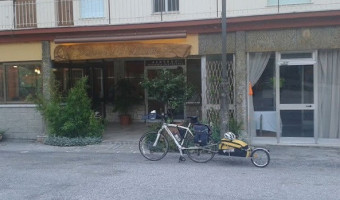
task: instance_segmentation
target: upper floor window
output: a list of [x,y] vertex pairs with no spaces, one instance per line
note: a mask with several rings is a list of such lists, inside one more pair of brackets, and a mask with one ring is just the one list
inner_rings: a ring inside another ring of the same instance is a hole
[[311,0],[268,0],[268,5],[271,6],[283,5],[287,5],[300,4],[311,3]]
[[57,10],[57,14],[58,26],[65,26],[74,25],[73,14],[73,0],[57,0],[56,2]]
[[179,0],[154,0],[154,5],[153,5],[155,14],[157,12],[168,12],[179,11]]
[[29,28],[36,27],[37,25],[36,5],[36,0],[15,0],[14,2],[13,0],[14,5],[15,19],[15,24],[16,28]]
[[13,102],[25,102],[27,97],[30,95],[34,96],[42,91],[42,86],[41,69],[40,64],[13,64],[9,65],[0,66],[0,103]]
[[104,0],[80,0],[80,6],[81,14],[81,18],[100,18],[104,17]]

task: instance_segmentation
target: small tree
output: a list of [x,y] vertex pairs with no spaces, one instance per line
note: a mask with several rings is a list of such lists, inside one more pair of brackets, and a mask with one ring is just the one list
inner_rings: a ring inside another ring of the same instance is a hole
[[165,105],[165,112],[168,112],[170,119],[172,120],[174,110],[178,110],[187,100],[191,96],[192,92],[192,88],[187,86],[185,77],[183,73],[177,73],[166,69],[162,69],[157,71],[157,77],[150,79],[145,77],[141,84],[147,90],[149,95],[151,95],[160,102]]
[[40,96],[34,100],[38,107],[37,107],[45,119],[47,123],[48,131],[49,135],[59,137],[75,138],[80,137],[82,138],[87,137],[101,137],[103,126],[99,120],[95,118],[94,110],[91,110],[91,101],[86,92],[87,86],[87,78],[85,77],[76,82],[75,86],[70,90],[66,98],[65,102],[61,101],[63,100],[61,93],[58,90],[58,86],[52,77],[50,93],[51,95],[50,99],[45,99],[44,97]]

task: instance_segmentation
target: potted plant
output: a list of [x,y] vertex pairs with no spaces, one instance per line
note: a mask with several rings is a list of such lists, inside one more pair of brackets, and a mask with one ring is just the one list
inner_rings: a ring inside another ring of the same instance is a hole
[[165,112],[169,115],[170,121],[173,121],[173,114],[175,110],[180,109],[191,95],[192,95],[193,91],[191,87],[187,86],[185,75],[182,73],[177,73],[170,70],[164,69],[160,69],[162,70],[157,71],[157,77],[150,79],[148,77],[144,77],[143,81],[141,83],[142,87],[148,90],[148,93],[156,99],[165,106]]
[[131,123],[131,117],[129,114],[129,109],[134,105],[138,103],[139,101],[138,95],[136,93],[136,89],[134,85],[127,79],[120,79],[117,83],[115,89],[115,94],[114,103],[113,101],[114,106],[113,111],[119,113],[120,120],[120,124],[123,125],[127,125]]

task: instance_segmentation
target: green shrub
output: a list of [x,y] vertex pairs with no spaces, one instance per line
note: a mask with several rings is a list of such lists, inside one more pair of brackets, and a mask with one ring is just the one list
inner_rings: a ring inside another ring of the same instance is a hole
[[4,134],[8,129],[7,130],[1,129],[0,130],[0,142],[2,139]]
[[229,131],[233,132],[236,136],[238,139],[240,135],[241,133],[242,128],[243,130],[243,124],[242,122],[238,122],[235,118],[230,118],[229,123]]
[[64,103],[61,93],[58,92],[58,85],[52,77],[51,82],[50,99],[46,99],[41,96],[35,99],[35,101],[38,106],[38,110],[40,111],[47,123],[48,131],[49,136],[57,137],[76,138],[85,138],[87,137],[98,138],[102,136],[103,129],[104,127],[100,120],[96,119],[94,112],[91,108],[91,101],[86,92],[87,86],[87,78],[85,77],[77,81],[75,85],[69,92]]
[[219,142],[221,138],[220,133],[220,128],[218,126],[214,125],[212,127],[211,125],[212,133],[211,137],[214,142],[217,143]]
[[56,146],[84,146],[88,145],[101,143],[102,139],[101,137],[86,137],[82,138],[82,137],[75,138],[59,137],[49,136],[45,141],[44,143],[49,145]]
[[158,131],[162,126],[162,122],[152,122],[154,123],[150,123],[148,126],[148,130],[151,132],[158,132]]
[[1,129],[0,130],[0,135],[4,134],[7,130]]
[[[215,110],[211,109],[213,110],[210,110],[210,124],[212,128],[212,136],[215,142],[216,141],[220,140],[221,137],[223,137],[223,132],[221,136],[220,130],[221,132],[220,125],[220,120],[219,111]],[[235,134],[237,138],[239,138],[243,129],[243,123],[242,121],[238,121],[234,116],[230,116],[228,122],[228,130],[226,131],[229,131]]]
[[[243,124],[242,122],[238,122],[235,118],[230,118],[229,120],[228,127],[229,131],[235,134],[235,135],[238,139],[240,135],[243,128]],[[221,138],[220,132],[219,121],[217,120],[213,122],[212,123],[212,137],[215,142],[218,142]]]

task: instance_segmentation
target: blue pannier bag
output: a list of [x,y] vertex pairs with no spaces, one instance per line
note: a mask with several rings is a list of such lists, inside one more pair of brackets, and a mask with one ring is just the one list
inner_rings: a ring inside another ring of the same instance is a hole
[[194,140],[195,143],[200,145],[201,146],[206,146],[209,141],[210,130],[209,126],[208,126],[204,124],[195,124],[194,126],[193,124],[194,135],[195,133]]

